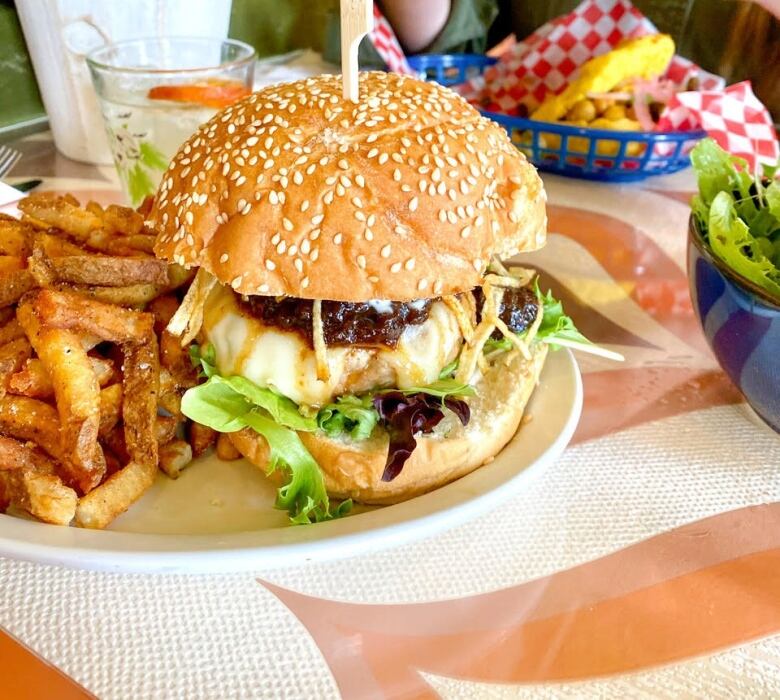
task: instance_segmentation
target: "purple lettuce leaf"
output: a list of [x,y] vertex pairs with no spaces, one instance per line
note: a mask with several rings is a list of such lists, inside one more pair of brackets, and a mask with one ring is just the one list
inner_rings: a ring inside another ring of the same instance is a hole
[[389,435],[390,441],[387,460],[382,477],[382,481],[391,481],[399,475],[404,465],[416,447],[416,434],[430,434],[444,417],[444,407],[455,413],[464,426],[468,423],[470,416],[468,404],[461,400],[448,397],[443,399],[422,392],[406,395],[399,391],[383,392],[374,397],[373,403]]

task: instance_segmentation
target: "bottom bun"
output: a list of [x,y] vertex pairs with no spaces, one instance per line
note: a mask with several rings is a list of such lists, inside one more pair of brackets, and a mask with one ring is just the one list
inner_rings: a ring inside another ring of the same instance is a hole
[[[357,502],[369,504],[390,504],[399,502],[429,491],[452,481],[491,461],[514,436],[522,419],[525,407],[537,383],[547,352],[547,344],[535,343],[530,360],[526,360],[516,351],[504,353],[497,358],[476,385],[477,395],[469,400],[471,418],[467,426],[462,426],[454,415],[448,415],[431,435],[417,436],[417,446],[397,477],[388,483],[381,480],[388,452],[388,436],[383,430],[377,429],[373,438],[361,442],[329,438],[322,434],[299,433],[301,439],[321,468],[329,495],[339,499],[350,498]],[[250,428],[229,435],[237,449],[250,461],[265,470],[268,464],[269,451],[265,440]]]

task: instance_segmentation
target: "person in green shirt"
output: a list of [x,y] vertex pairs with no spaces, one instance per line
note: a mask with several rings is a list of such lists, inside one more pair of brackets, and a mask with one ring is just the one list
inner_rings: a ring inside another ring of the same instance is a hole
[[[759,0],[755,3],[732,0],[634,0],[634,5],[662,31],[673,36],[679,54],[691,59],[706,70],[722,75],[729,83],[747,79],[752,81],[756,94],[780,120],[780,6],[780,0]],[[575,8],[581,0],[377,0],[379,7],[392,25],[406,53],[482,53],[510,34],[522,39],[546,22]],[[235,0],[230,34],[254,44],[261,54],[278,53],[299,47],[311,47],[323,52],[326,59],[338,64],[338,0],[287,0],[284,4],[271,0]],[[381,59],[368,41],[363,41],[360,52],[361,66],[367,68],[383,67]]]

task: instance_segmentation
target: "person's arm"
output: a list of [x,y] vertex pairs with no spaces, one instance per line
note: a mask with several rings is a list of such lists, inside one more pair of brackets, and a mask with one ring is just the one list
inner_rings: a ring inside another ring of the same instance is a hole
[[443,29],[449,16],[451,7],[451,0],[383,0],[380,4],[383,13],[392,26],[400,42],[405,50],[411,53],[419,52],[431,44]]

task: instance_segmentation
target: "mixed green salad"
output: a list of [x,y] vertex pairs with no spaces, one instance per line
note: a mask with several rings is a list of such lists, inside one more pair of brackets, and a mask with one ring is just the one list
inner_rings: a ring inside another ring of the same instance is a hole
[[780,168],[780,163],[772,166],[764,165],[760,173],[750,173],[745,160],[724,151],[714,140],[708,138],[701,141],[691,152],[691,160],[697,175],[699,193],[692,198],[692,209],[705,240],[715,255],[730,268],[760,287],[780,302],[780,182],[776,177]]
[[[389,450],[383,480],[393,480],[416,446],[415,435],[431,432],[449,411],[465,425],[470,417],[469,405],[464,399],[476,394],[476,387],[456,381],[457,359],[442,370],[438,380],[430,385],[403,389],[381,388],[364,395],[343,395],[319,409],[300,405],[270,388],[261,387],[241,376],[220,376],[213,346],[192,345],[190,351],[191,360],[205,381],[184,394],[180,408],[186,416],[219,432],[230,433],[249,427],[264,437],[270,449],[270,471],[283,470],[285,483],[278,489],[276,506],[289,512],[292,523],[300,524],[323,521],[339,517],[350,511],[350,500],[335,505],[330,502],[318,464],[306,448],[298,433],[321,431],[330,437],[348,437],[355,441],[367,440],[379,425],[389,434]],[[561,302],[540,291],[537,281],[536,290],[543,316],[532,343],[544,342],[553,350],[563,345],[622,360],[620,355],[594,345],[578,331],[571,318],[565,314]],[[487,343],[483,352],[491,356],[512,350],[512,343],[505,339]]]

